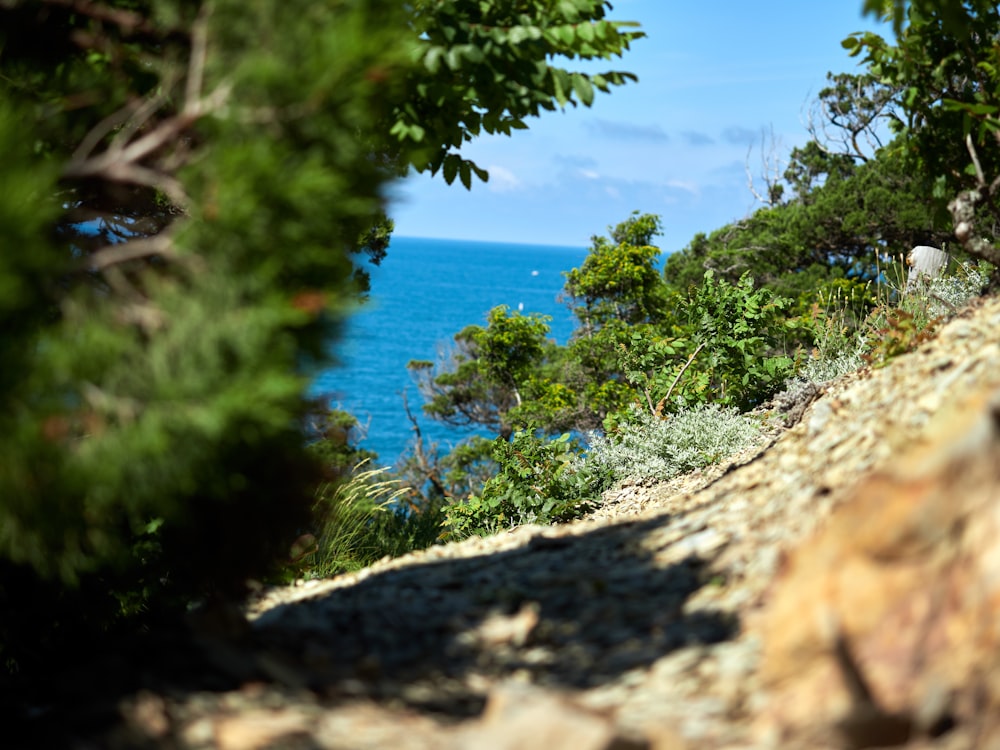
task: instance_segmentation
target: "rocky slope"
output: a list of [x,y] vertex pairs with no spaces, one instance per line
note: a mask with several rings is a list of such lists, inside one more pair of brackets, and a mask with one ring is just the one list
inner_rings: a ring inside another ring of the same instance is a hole
[[726,464],[663,485],[622,488],[588,519],[556,527],[524,527],[503,535],[439,547],[330,581],[270,592],[250,606],[250,624],[201,624],[198,668],[221,679],[179,683],[148,678],[122,694],[86,734],[100,746],[258,748],[264,747],[603,750],[630,748],[877,747],[1000,748],[1000,568],[1000,298],[978,302],[941,329],[936,337],[879,370],[865,369],[775,408],[768,442]]

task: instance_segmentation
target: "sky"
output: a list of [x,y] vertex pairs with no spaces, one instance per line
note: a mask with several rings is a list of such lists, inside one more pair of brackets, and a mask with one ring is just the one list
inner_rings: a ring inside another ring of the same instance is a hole
[[640,80],[598,95],[592,107],[569,108],[529,120],[529,131],[515,131],[513,136],[482,137],[464,147],[462,153],[490,172],[488,184],[475,181],[470,192],[457,181],[449,187],[439,175],[414,174],[395,186],[389,212],[400,236],[588,247],[591,239],[637,210],[661,215],[664,231],[657,244],[667,253],[684,248],[698,231],[707,233],[748,215],[759,205],[748,187],[747,165],[760,181],[762,154],[779,157],[781,170],[792,148],[808,142],[808,108],[826,83],[826,72],[858,72],[857,62],[841,46],[840,41],[856,30],[874,30],[889,39],[892,29],[861,13],[862,0],[715,0],[706,5],[690,0],[613,0],[612,20],[637,21],[648,36],[635,42],[625,56],[600,67],[634,72]]

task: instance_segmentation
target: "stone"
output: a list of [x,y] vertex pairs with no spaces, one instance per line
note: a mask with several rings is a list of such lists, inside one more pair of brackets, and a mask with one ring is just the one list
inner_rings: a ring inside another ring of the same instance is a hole
[[783,561],[776,585],[755,625],[765,644],[759,678],[768,694],[757,722],[758,737],[771,737],[786,746],[817,730],[840,737],[840,747],[853,748],[902,745],[912,737],[933,736],[945,726],[974,726],[994,731],[1000,711],[1000,391],[988,388],[942,410],[928,427],[927,438],[864,480],[815,536],[795,548]]
[[930,246],[918,246],[913,248],[905,260],[910,268],[907,279],[907,290],[910,290],[921,282],[936,278],[947,269],[950,258],[948,253]]
[[644,740],[632,740],[618,736],[613,722],[609,717],[588,709],[556,692],[510,681],[498,687],[491,693],[482,718],[456,731],[453,750],[643,750],[651,746]]

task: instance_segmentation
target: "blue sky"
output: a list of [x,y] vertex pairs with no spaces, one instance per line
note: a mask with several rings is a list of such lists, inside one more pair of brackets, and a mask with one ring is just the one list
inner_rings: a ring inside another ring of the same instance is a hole
[[718,0],[704,4],[686,0],[613,0],[612,19],[639,21],[647,35],[622,59],[599,67],[633,71],[640,81],[598,96],[593,106],[550,112],[528,122],[531,128],[508,137],[481,138],[463,148],[463,154],[491,172],[489,184],[475,183],[468,193],[458,182],[448,187],[439,176],[413,175],[396,186],[390,210],[398,235],[588,247],[591,236],[626,218],[634,210],[661,214],[665,230],[658,243],[666,253],[683,248],[698,231],[708,232],[747,215],[757,205],[747,185],[748,148],[750,169],[760,175],[762,135],[769,153],[773,142],[783,163],[790,149],[809,140],[805,123],[810,105],[825,82],[826,73],[856,71],[857,63],[839,44],[851,32],[871,29],[889,37],[891,29],[861,15],[862,0]]

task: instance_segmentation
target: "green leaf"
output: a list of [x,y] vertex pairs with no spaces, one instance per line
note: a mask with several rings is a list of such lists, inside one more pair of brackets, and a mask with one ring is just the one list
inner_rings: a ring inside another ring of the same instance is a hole
[[588,107],[592,104],[594,97],[594,89],[587,77],[580,74],[573,74],[573,88],[582,103]]
[[449,185],[453,183],[457,175],[459,167],[462,161],[461,158],[454,154],[446,154],[443,164],[443,175],[446,182]]
[[445,52],[445,62],[452,71],[458,71],[462,65],[462,53],[460,47],[454,47]]
[[441,59],[444,54],[444,49],[439,46],[434,46],[429,49],[425,55],[423,60],[425,68],[431,73],[433,74],[437,73],[441,65]]

